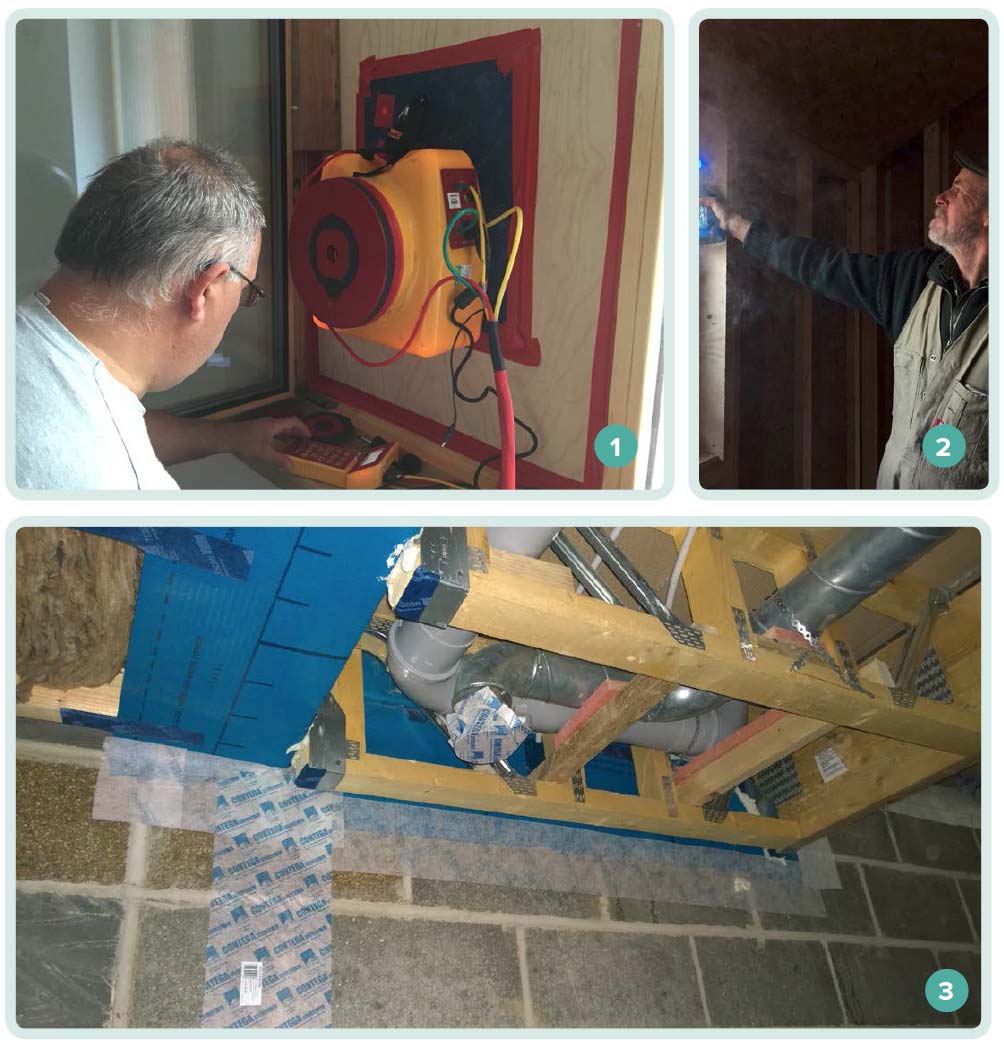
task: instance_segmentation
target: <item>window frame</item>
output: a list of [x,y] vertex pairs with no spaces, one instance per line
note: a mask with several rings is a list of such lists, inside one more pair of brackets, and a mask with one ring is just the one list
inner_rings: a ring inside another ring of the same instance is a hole
[[269,138],[269,177],[270,205],[267,215],[272,279],[266,298],[257,307],[271,310],[272,347],[275,375],[268,381],[245,387],[230,394],[215,394],[196,398],[169,409],[171,413],[183,417],[227,417],[291,395],[290,368],[287,268],[287,118],[286,109],[287,57],[286,22],[280,19],[267,19],[267,79]]

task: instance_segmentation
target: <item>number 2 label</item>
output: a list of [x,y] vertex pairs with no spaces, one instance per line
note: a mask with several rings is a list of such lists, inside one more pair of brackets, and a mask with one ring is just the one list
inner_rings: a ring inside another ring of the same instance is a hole
[[936,457],[951,457],[951,442],[949,438],[943,436],[936,438],[936,442],[940,449],[935,453]]

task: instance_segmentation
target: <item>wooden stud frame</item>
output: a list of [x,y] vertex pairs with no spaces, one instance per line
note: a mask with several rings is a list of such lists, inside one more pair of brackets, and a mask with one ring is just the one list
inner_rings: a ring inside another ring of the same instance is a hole
[[[637,673],[629,685],[606,697],[596,716],[565,735],[559,746],[545,736],[546,759],[531,779],[514,784],[489,769],[454,768],[372,754],[366,751],[361,654],[375,643],[365,635],[332,690],[345,714],[347,739],[354,744],[339,790],[351,793],[779,849],[795,848],[902,795],[976,762],[980,753],[980,587],[965,592],[936,623],[933,640],[954,697],[950,706],[918,698],[913,708],[896,705],[888,688],[868,680],[868,693],[853,690],[823,663],[811,662],[794,672],[792,651],[739,631],[734,610],[747,611],[735,564],[738,560],[771,573],[780,586],[804,568],[807,553],[783,528],[697,529],[682,574],[694,620],[703,626],[704,650],[678,643],[654,617],[577,594],[571,574],[561,566],[487,548],[484,530],[468,530],[468,543],[482,550],[484,570],[470,570],[470,590],[451,622],[488,638],[516,641]],[[632,746],[638,796],[572,786],[586,763],[618,735],[667,680],[720,692],[752,703],[750,724],[674,774],[663,752]],[[702,805],[787,754],[793,755],[802,793],[781,805],[777,819],[730,811],[721,822],[706,821]],[[58,719],[58,708],[71,706],[114,715],[121,678],[101,688],[65,692],[35,686],[30,703],[17,706],[19,715]],[[929,590],[907,572],[864,601],[863,606],[908,624],[918,621]],[[847,771],[824,783],[815,757],[832,749]],[[831,627],[822,637],[824,647],[835,652],[840,630]],[[685,528],[665,528],[680,545]],[[302,747],[296,762],[309,764],[309,751]],[[385,604],[376,614],[392,614]]]
[[[345,790],[542,817],[774,847],[796,847],[903,794],[976,762],[980,753],[979,647],[978,601],[971,596],[951,608],[934,640],[956,701],[951,706],[918,699],[914,708],[895,705],[890,689],[869,680],[867,693],[851,688],[824,664],[811,662],[794,672],[792,652],[750,635],[741,639],[733,609],[747,612],[735,565],[737,559],[773,573],[779,586],[803,569],[808,560],[802,547],[770,529],[732,528],[698,530],[682,573],[694,619],[704,627],[705,650],[678,643],[653,617],[577,594],[567,569],[494,550],[486,572],[471,572],[469,594],[451,620],[453,626],[633,671],[640,675],[601,707],[606,732],[587,722],[549,755],[533,777],[536,797],[516,796],[501,777],[377,758],[363,769],[352,765],[341,787]],[[651,678],[717,691],[765,708],[747,727],[673,776],[660,753],[632,748],[641,794],[637,799],[587,789],[586,802],[575,803],[571,777],[619,733],[634,711],[619,706],[644,705]],[[794,757],[803,792],[781,806],[779,820],[730,813],[721,825],[705,821],[701,805],[789,753]],[[919,617],[928,589],[904,575],[867,600],[864,605],[912,624]],[[847,770],[825,783],[814,758],[824,749],[834,750]],[[822,646],[838,656],[839,624],[823,633]],[[667,528],[679,545],[686,528]],[[400,764],[411,766],[402,779]]]

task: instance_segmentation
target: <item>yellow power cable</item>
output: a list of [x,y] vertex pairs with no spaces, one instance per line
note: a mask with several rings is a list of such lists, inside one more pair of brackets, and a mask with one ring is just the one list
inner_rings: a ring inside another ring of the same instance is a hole
[[484,212],[482,202],[478,192],[472,185],[469,190],[475,204],[479,219],[480,247],[481,251],[482,271],[481,285],[487,290],[487,266],[486,243],[486,228]]
[[520,206],[514,206],[487,224],[487,228],[491,228],[511,215],[515,215],[516,222],[513,246],[508,258],[504,274],[494,306],[495,315],[498,316],[500,308],[506,292],[521,241],[523,226],[523,213]]
[[395,480],[414,480],[423,482],[427,485],[433,485],[462,490],[467,490],[460,485],[437,478],[408,474],[403,474],[396,477]]

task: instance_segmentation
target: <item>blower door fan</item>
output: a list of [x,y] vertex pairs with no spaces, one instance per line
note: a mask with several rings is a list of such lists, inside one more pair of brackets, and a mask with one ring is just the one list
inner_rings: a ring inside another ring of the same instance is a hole
[[[347,150],[330,156],[321,169],[319,180],[302,188],[296,198],[289,234],[289,265],[294,284],[305,305],[321,325],[396,350],[403,348],[415,356],[428,357],[448,352],[458,333],[449,316],[460,289],[448,272],[442,251],[445,227],[460,210],[474,205],[469,189],[478,185],[471,159],[459,150],[412,150],[391,166]],[[446,247],[452,265],[480,271],[476,232],[460,233]],[[467,311],[467,324],[475,343],[480,335],[480,319]]]
[[318,181],[299,192],[290,227],[289,258],[293,282],[310,312],[333,329],[358,328],[377,319],[393,300],[400,283],[403,257],[401,234],[394,214],[380,190],[360,179],[338,177]]

